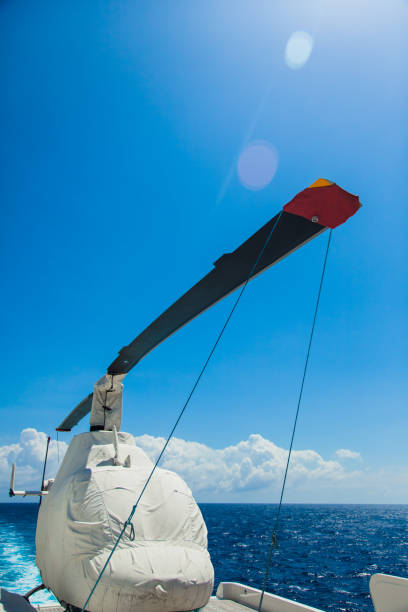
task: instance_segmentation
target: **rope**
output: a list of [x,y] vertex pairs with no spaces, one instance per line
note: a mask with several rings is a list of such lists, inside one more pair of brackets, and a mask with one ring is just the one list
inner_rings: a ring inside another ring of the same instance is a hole
[[315,327],[326,268],[328,255],[332,234],[332,229],[330,229],[323,265],[318,293],[311,330],[309,340],[307,352],[300,389],[292,432],[287,460],[282,485],[278,508],[271,537],[271,542],[265,571],[263,585],[258,610],[258,612],[261,612],[261,609],[266,588],[273,553],[274,549],[278,547],[277,536],[277,532],[288,472],[293,446],[300,408],[308,366],[312,343]]
[[[47,438],[45,456],[44,460],[42,476],[41,487],[41,491],[45,490],[44,489],[45,478],[47,462],[49,446],[51,438],[49,435]],[[40,508],[42,500],[42,496],[40,494],[39,500],[38,509]]]
[[203,366],[193,386],[163,447],[131,511],[129,516],[122,529],[91,591],[81,611],[84,612],[114,553],[127,528],[146,489],[166,449],[191,399],[199,383],[216,348],[221,339],[226,328],[263,254],[268,245],[282,215],[281,210],[262,248],[259,253],[257,258],[231,309]]

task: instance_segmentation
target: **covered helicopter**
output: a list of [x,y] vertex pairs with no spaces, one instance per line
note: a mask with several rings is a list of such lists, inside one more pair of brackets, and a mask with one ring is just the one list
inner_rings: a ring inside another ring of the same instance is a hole
[[[213,590],[214,574],[207,547],[207,530],[200,511],[187,485],[174,473],[155,466],[136,444],[131,434],[121,432],[123,379],[140,360],[169,336],[217,302],[327,229],[343,223],[360,208],[359,199],[330,181],[320,179],[297,195],[276,215],[233,252],[222,255],[214,264],[215,268],[165,311],[128,345],[123,348],[93,390],[59,425],[57,431],[69,431],[90,412],[90,432],[74,436],[53,483],[48,482],[39,493],[44,496],[39,512],[36,536],[36,561],[44,584],[68,610],[86,609],[90,612],[160,612],[190,611],[206,606]],[[129,520],[129,512],[136,499],[140,502]]]

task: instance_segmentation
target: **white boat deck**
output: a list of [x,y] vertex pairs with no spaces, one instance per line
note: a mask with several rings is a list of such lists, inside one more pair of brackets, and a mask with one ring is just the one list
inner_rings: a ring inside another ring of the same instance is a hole
[[[239,612],[243,611],[248,612],[248,607],[233,601],[227,600],[221,600],[214,598],[212,598],[205,607],[200,609],[200,612]],[[60,605],[50,606],[42,604],[33,606],[37,612],[64,612],[64,609]]]
[[[371,577],[370,586],[371,596],[374,604],[375,612],[399,612],[408,611],[408,579],[400,577],[381,574],[376,574]],[[258,610],[261,591],[238,583],[224,582],[219,585],[216,597],[212,597],[208,603],[200,612],[248,612],[248,610]],[[64,612],[64,608],[57,604],[45,604],[34,606],[30,605],[23,597],[0,588],[0,612],[28,612],[32,611],[41,612]],[[322,612],[321,610],[269,593],[265,593],[262,604],[262,612]]]
[[[233,601],[227,600],[223,600],[212,598],[205,607],[200,609],[200,612],[242,612],[240,611],[248,612],[248,607]],[[64,609],[60,605],[50,606],[44,604],[40,606],[34,606],[38,612],[64,612]]]
[[233,601],[229,600],[222,600],[214,598],[210,600],[206,606],[199,611],[202,612],[248,612],[248,607]]
[[[205,607],[200,609],[200,612],[246,612],[258,609],[261,592],[257,589],[237,583],[230,583],[224,582],[218,586],[216,597],[212,597]],[[31,605],[23,596],[0,589],[0,612],[65,612],[63,607],[58,604],[47,604]],[[262,605],[262,612],[321,612],[320,610],[265,592]]]
[[[371,577],[370,584],[370,590],[375,612],[399,612],[408,611],[408,579],[400,577],[381,574],[376,574]],[[248,610],[258,610],[261,591],[238,583],[224,582],[219,585],[216,597],[212,597],[208,603],[200,612],[248,612]],[[57,604],[30,605],[23,597],[0,588],[0,612],[28,612],[32,611],[39,612],[64,612],[64,608]],[[262,612],[322,612],[321,610],[269,593],[265,593],[262,605]]]
[[[200,612],[245,612],[258,609],[261,592],[257,589],[252,588],[238,583],[229,583],[225,582],[218,586],[216,597],[212,597],[205,607],[201,608]],[[49,604],[31,605],[23,596],[0,589],[0,612],[64,612],[64,608],[58,604]],[[321,612],[320,610],[265,592],[262,604],[262,612]]]
[[[205,607],[200,609],[200,612],[248,612],[248,607],[233,601],[229,600],[223,600],[212,598]],[[58,605],[52,606],[44,605],[34,607],[39,612],[64,612],[64,608]]]
[[[382,574],[374,574],[370,581],[370,590],[375,612],[408,612],[408,578]],[[225,582],[218,585],[216,597],[212,597],[205,607],[201,608],[200,612],[248,612],[248,610],[258,610],[261,591],[239,583]],[[0,587],[0,612],[65,612],[63,607],[58,604],[51,604],[32,605],[21,595],[10,592]],[[262,612],[323,612],[315,608],[266,592],[262,604]]]

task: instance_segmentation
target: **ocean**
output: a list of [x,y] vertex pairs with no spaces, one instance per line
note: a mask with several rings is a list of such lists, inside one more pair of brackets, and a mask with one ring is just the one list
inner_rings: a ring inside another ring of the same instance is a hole
[[[286,504],[282,509],[278,539],[279,547],[273,557],[267,591],[325,610],[342,611],[373,611],[368,585],[370,576],[378,572],[408,577],[408,505],[332,505]],[[215,571],[215,586],[221,581],[234,581],[261,588],[269,545],[271,529],[276,511],[276,504],[199,504],[209,530],[209,549]],[[22,594],[41,582],[35,564],[35,547],[34,542],[37,504],[17,503],[0,504],[0,586]],[[32,602],[43,602],[52,598],[51,594],[43,592],[32,598]]]

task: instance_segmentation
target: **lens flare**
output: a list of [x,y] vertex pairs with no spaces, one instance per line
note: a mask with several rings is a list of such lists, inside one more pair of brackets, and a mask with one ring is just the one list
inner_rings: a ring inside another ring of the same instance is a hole
[[278,154],[275,148],[267,142],[263,141],[257,141],[249,144],[242,152],[238,160],[237,170],[240,181],[246,188],[253,190],[260,190],[267,186],[272,180],[276,172],[278,164]]
[[303,67],[310,57],[313,47],[314,42],[311,35],[302,31],[298,31],[293,33],[292,33],[286,45],[285,54],[285,60],[287,65],[294,70]]

